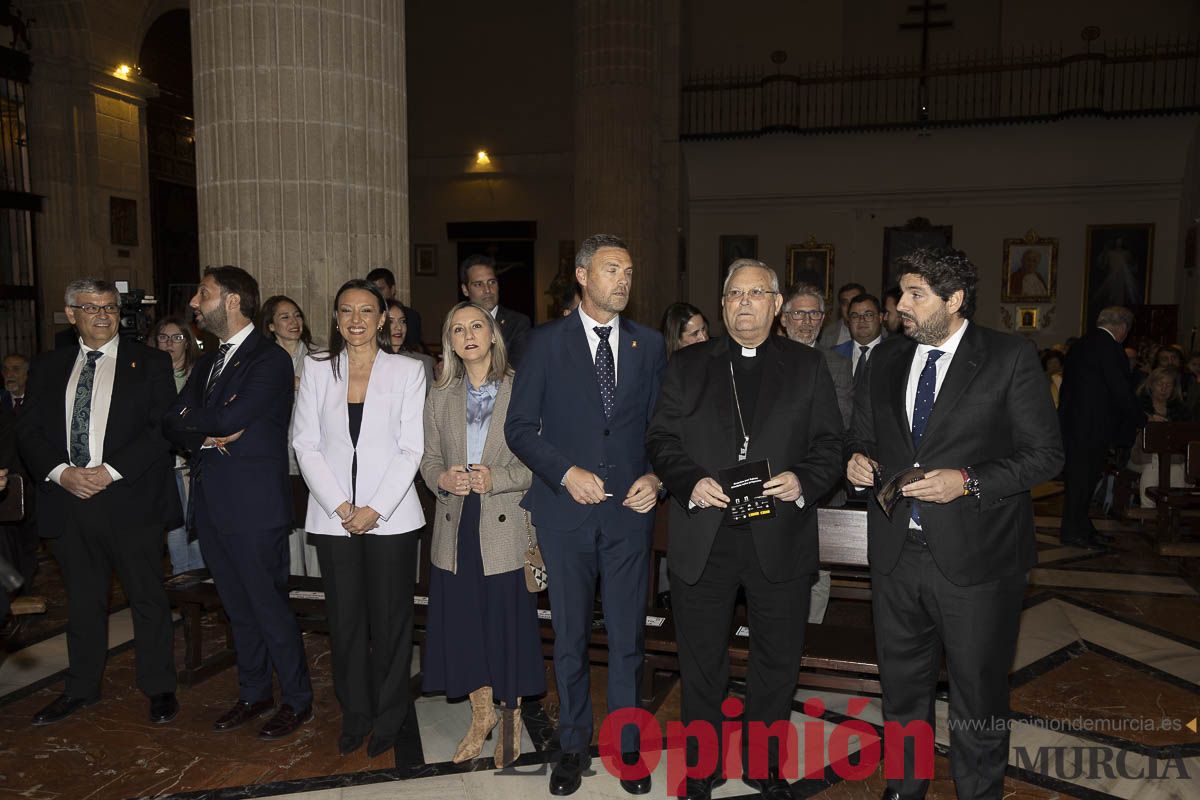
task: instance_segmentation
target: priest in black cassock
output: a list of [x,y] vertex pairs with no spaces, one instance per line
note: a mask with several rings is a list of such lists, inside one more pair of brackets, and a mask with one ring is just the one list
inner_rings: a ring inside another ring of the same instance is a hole
[[[743,720],[769,723],[788,719],[800,663],[812,584],[819,564],[816,501],[839,479],[843,426],[830,373],[820,352],[770,332],[782,304],[776,272],[762,262],[741,258],[730,266],[723,293],[723,318],[728,335],[676,352],[665,372],[658,404],[647,434],[648,453],[655,471],[672,495],[668,560],[682,677],[682,714],[684,722],[707,721],[720,732],[729,672],[727,648],[739,586],[745,590],[753,640]],[[773,517],[737,524],[725,516],[731,489],[721,483],[720,470],[767,461],[770,478],[761,487],[774,503]],[[772,748],[769,775],[744,779],[767,798],[792,797],[781,775],[777,749]],[[720,781],[715,775],[688,783],[686,796],[706,798]]]

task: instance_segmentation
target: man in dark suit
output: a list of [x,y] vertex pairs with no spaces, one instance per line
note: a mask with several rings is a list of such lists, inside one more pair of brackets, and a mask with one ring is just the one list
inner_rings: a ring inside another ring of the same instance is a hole
[[1060,393],[1059,413],[1066,459],[1064,471],[1065,493],[1060,538],[1064,545],[1094,547],[1109,538],[1096,531],[1088,512],[1092,495],[1102,474],[1110,448],[1129,448],[1146,419],[1134,394],[1128,360],[1122,346],[1132,327],[1133,313],[1120,306],[1104,308],[1097,317],[1097,326],[1072,345],[1066,356]]
[[67,286],[65,314],[78,331],[77,347],[43,354],[32,369],[27,401],[17,422],[20,452],[42,496],[37,508],[40,535],[56,539],[54,551],[63,575],[69,606],[67,633],[69,665],[64,693],[34,716],[34,725],[54,723],[99,700],[108,643],[107,631],[110,578],[114,567],[129,600],[133,624],[138,686],[150,699],[150,720],[156,723],[170,722],[178,713],[171,613],[162,583],[163,532],[182,521],[169,445],[161,431],[161,419],[175,397],[171,363],[166,354],[119,337],[119,295],[113,283],[86,277]]
[[0,365],[0,371],[3,377],[3,388],[0,392],[0,404],[4,405],[15,414],[19,415],[24,401],[27,385],[30,362],[27,356],[19,353],[10,353],[4,357]]
[[[405,349],[420,353],[426,353],[422,338],[422,328],[421,315],[417,310],[401,303],[404,310],[407,330],[404,342]],[[368,273],[366,280],[374,283],[384,297],[385,301],[395,299],[395,277],[391,270],[385,267],[377,267]]]
[[[925,477],[903,486],[903,498],[889,518],[873,498],[868,504],[869,546],[874,626],[886,721],[903,724],[924,722],[933,731],[935,691],[944,648],[950,683],[950,764],[959,798],[1001,798],[1008,755],[1008,673],[1013,661],[1027,572],[1037,562],[1030,488],[1054,477],[1062,466],[1062,448],[1053,406],[1036,353],[1025,340],[970,323],[976,304],[976,269],[961,251],[922,248],[901,259],[900,282],[903,294],[898,307],[907,337],[891,337],[875,349],[858,384],[846,476],[854,486],[873,487],[877,473],[886,481],[907,468],[920,466]],[[904,779],[889,778],[885,799],[924,797],[929,781],[916,778],[914,739],[905,742]]]
[[819,343],[822,347],[831,348],[846,341],[851,338],[848,322],[849,306],[851,299],[867,291],[863,285],[852,281],[840,287],[837,292],[838,304],[837,314],[833,322],[828,325],[820,335]]
[[[19,593],[25,593],[32,587],[38,564],[38,534],[35,520],[34,491],[28,489],[25,496],[26,514],[25,519],[7,524],[0,524],[0,553],[21,574],[23,585]],[[0,408],[11,416],[13,425],[24,409],[30,364],[28,357],[20,353],[8,353],[0,363],[3,379],[3,387],[0,391]],[[20,460],[14,459],[11,467],[16,475],[21,475],[26,487],[34,485]]]
[[791,287],[787,292],[780,313],[781,324],[788,338],[818,351],[825,360],[833,381],[837,405],[845,427],[849,427],[853,410],[853,381],[850,361],[833,350],[817,344],[825,314],[824,298],[819,288],[805,284]]
[[464,260],[459,268],[460,286],[463,296],[491,313],[504,339],[508,352],[510,362],[515,368],[519,367],[525,338],[532,326],[528,316],[499,304],[500,289],[495,270],[495,259],[485,255],[473,255]]
[[[770,332],[782,304],[776,273],[762,262],[741,258],[731,265],[723,292],[723,319],[728,335],[674,353],[646,439],[652,464],[671,494],[669,561],[682,678],[684,723],[708,722],[714,731],[722,731],[722,705],[729,677],[727,648],[739,587],[745,590],[753,639],[743,721],[768,723],[789,719],[802,653],[812,585],[818,565],[816,499],[826,493],[840,477],[844,425],[837,406],[832,380],[820,353]],[[771,472],[762,493],[774,498],[774,516],[737,525],[724,512],[734,491],[720,480],[721,469],[766,460]],[[745,782],[770,799],[792,797],[780,768],[780,752],[773,746],[762,771],[753,768],[763,754],[752,754]],[[718,779],[714,776],[688,785],[687,797],[707,798]]]
[[191,489],[189,516],[199,536],[202,552],[231,624],[237,656],[240,699],[213,724],[216,731],[233,730],[273,709],[272,667],[280,681],[281,705],[260,731],[260,738],[277,739],[288,735],[312,718],[312,690],[299,627],[288,604],[289,536],[293,521],[287,442],[293,391],[293,368],[288,353],[257,331],[251,321],[258,312],[258,283],[240,267],[208,267],[191,303],[199,326],[220,339],[219,349],[199,360],[165,421],[166,434],[178,447],[191,452]]
[[[607,700],[609,712],[637,706],[643,658],[643,630],[653,515],[660,485],[645,457],[645,433],[665,363],[665,344],[660,333],[619,316],[628,302],[634,268],[626,244],[615,236],[600,234],[586,238],[576,256],[576,277],[584,292],[578,311],[530,332],[522,367],[517,372],[505,427],[508,446],[535,474],[523,504],[531,513],[550,578],[549,590],[555,636],[554,659],[560,705],[558,731],[562,755],[550,778],[550,793],[567,796],[579,787],[582,772],[588,768],[592,729],[588,642],[591,635],[596,582],[600,580],[609,654]],[[638,749],[637,729],[628,725],[621,733],[622,753],[631,754]],[[629,793],[641,794],[650,790],[650,776],[621,782]]]
[[882,314],[878,298],[868,294],[860,294],[851,300],[847,319],[852,338],[832,348],[834,352],[850,360],[852,367],[852,377],[857,379],[875,347],[882,342]]

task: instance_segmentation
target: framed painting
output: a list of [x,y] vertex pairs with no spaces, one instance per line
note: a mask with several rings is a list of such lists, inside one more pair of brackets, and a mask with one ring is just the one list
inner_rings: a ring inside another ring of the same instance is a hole
[[757,235],[720,235],[719,240],[718,269],[718,298],[723,290],[726,274],[731,263],[740,258],[758,259],[757,251],[758,239]]
[[1004,239],[1001,301],[1016,303],[1047,303],[1055,300],[1058,251],[1058,239],[1040,238],[1034,230],[1030,230],[1022,239]]
[[1021,331],[1036,331],[1039,327],[1039,309],[1035,306],[1033,307],[1020,307],[1017,309],[1016,322],[1016,330]]
[[1086,231],[1086,260],[1082,323],[1085,331],[1092,327],[1100,310],[1109,306],[1137,307],[1148,302],[1150,290],[1154,233],[1154,223],[1118,224],[1090,225]]
[[820,287],[828,303],[832,298],[832,289],[834,258],[834,245],[830,243],[818,243],[812,235],[808,240],[800,244],[788,245],[786,261],[787,266],[786,285],[791,286],[803,283]]
[[413,244],[413,270],[415,275],[422,276],[435,276],[437,273],[436,250],[436,245],[432,244]]
[[898,260],[919,248],[952,247],[952,225],[933,225],[927,218],[917,217],[909,220],[904,226],[885,227],[884,232],[883,259],[883,274],[881,295],[894,286],[898,285]]

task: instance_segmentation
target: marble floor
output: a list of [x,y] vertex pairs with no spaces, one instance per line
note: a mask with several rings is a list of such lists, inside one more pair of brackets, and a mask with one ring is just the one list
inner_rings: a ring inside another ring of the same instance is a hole
[[[233,669],[179,692],[183,712],[173,724],[160,727],[145,722],[146,700],[135,688],[128,613],[115,596],[110,625],[110,653],[102,702],[57,725],[33,728],[29,717],[59,692],[67,651],[61,621],[33,623],[11,640],[0,666],[0,800],[118,800],[125,798],[208,799],[278,797],[333,800],[545,797],[548,766],[555,756],[556,692],[524,705],[523,755],[515,768],[496,773],[488,750],[475,762],[458,767],[448,761],[471,716],[468,704],[434,696],[416,698],[409,723],[394,752],[369,760],[363,750],[343,758],[335,751],[339,720],[331,681],[327,637],[315,633],[304,636],[316,693],[316,718],[288,740],[272,743],[258,740],[251,729],[218,735],[209,726],[237,694]],[[1182,573],[1177,562],[1157,557],[1138,531],[1107,525],[1117,541],[1099,552],[1059,546],[1052,508],[1039,511],[1039,565],[1031,575],[1011,679],[1014,719],[1005,798],[1200,798],[1200,734],[1189,728],[1200,715],[1200,602],[1195,579]],[[878,698],[803,689],[797,692],[792,719],[807,736],[821,732],[823,757],[812,777],[794,782],[794,796],[854,800],[879,797],[884,785],[880,770],[846,777],[883,728]],[[944,694],[937,704],[935,775],[928,797],[951,798],[947,704]],[[838,725],[850,718],[863,719],[874,733],[840,741],[851,751],[848,760],[830,764],[828,753]],[[616,779],[597,763],[576,798],[626,798]],[[664,675],[652,710],[661,726],[679,715],[679,685]],[[869,621],[868,605],[834,600],[824,624]],[[605,667],[592,669],[594,716],[603,719]],[[652,797],[666,797],[666,764],[679,753],[667,751],[655,771]],[[739,781],[731,781],[714,793],[717,798],[758,796]],[[57,578],[52,560],[46,559],[38,585],[53,595]],[[825,708],[819,718],[805,715],[804,702],[817,697]],[[214,645],[222,633],[214,622],[205,628],[205,639]],[[547,683],[553,688],[553,668],[547,661]]]

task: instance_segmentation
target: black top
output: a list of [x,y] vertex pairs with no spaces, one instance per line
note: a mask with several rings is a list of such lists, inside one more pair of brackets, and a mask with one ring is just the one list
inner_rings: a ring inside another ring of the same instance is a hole
[[736,387],[736,400],[733,406],[734,416],[734,427],[739,436],[738,447],[741,448],[741,433],[737,418],[739,404],[747,435],[752,435],[754,430],[754,415],[757,404],[761,382],[762,367],[770,339],[759,345],[754,356],[743,355],[741,346],[731,338],[729,341],[730,355]]
[[350,436],[355,447],[356,447],[361,428],[364,403],[348,403],[349,427]]

